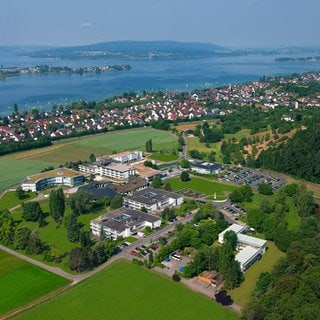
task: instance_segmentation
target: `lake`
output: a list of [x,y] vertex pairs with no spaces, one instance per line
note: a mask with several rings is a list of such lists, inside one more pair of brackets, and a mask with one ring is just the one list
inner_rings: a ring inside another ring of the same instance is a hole
[[7,66],[32,66],[44,64],[56,66],[69,66],[73,67],[129,64],[133,68],[127,71],[103,73],[99,74],[91,73],[81,75],[77,74],[67,75],[63,74],[29,75],[10,77],[0,82],[0,115],[12,113],[12,107],[14,103],[18,105],[20,112],[35,107],[41,110],[51,110],[54,104],[69,104],[73,102],[82,100],[89,101],[93,100],[100,101],[118,94],[133,91],[140,94],[143,90],[150,91],[168,90],[189,91],[196,89],[215,87],[258,80],[262,75],[280,75],[320,70],[320,61],[308,62],[275,62],[275,58],[281,55],[253,55],[230,57],[216,57],[196,59],[148,60],[71,60],[35,59],[23,56],[16,56],[0,52],[0,65]]

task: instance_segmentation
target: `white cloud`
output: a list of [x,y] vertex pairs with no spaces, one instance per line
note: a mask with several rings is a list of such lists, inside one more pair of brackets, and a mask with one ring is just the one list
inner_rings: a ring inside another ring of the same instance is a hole
[[81,25],[81,27],[91,27],[92,25],[92,23],[90,22],[82,22]]

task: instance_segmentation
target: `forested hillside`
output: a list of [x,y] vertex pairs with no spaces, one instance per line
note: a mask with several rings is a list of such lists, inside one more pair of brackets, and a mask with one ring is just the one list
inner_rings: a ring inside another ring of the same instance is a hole
[[320,126],[316,123],[305,130],[298,130],[295,135],[285,143],[270,148],[261,152],[256,161],[256,166],[281,172],[291,175],[295,177],[318,183],[320,182]]
[[254,293],[249,303],[243,311],[242,318],[247,320],[258,319],[270,320],[279,319],[288,320],[319,319],[320,315],[320,249],[319,222],[315,219],[310,218],[306,221],[309,225],[308,232],[301,235],[301,240],[292,242],[286,254],[285,258],[279,260],[271,272],[261,274]]

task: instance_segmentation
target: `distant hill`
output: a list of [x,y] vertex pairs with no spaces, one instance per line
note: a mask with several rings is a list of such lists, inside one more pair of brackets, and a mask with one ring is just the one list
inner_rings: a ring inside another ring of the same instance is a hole
[[88,45],[64,47],[17,46],[7,47],[0,47],[0,52],[10,52],[14,54],[27,56],[37,58],[76,59],[134,59],[183,59],[202,58],[220,56],[234,56],[255,54],[272,55],[277,54],[281,56],[291,54],[310,54],[319,55],[319,49],[295,47],[289,48],[233,48],[216,45],[212,43],[190,42],[166,41],[113,41]]
[[141,59],[166,59],[189,58],[193,58],[214,56],[224,54],[229,50],[217,45],[209,43],[188,42],[166,41],[113,41],[81,46],[65,47],[53,48],[42,50],[38,50],[28,53],[28,56],[45,58],[44,57],[67,59],[89,58],[93,59],[106,58]]

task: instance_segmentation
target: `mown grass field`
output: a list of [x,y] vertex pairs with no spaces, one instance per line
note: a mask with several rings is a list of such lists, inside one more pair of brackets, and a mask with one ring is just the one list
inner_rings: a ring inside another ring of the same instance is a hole
[[110,154],[115,151],[118,152],[129,150],[145,150],[145,144],[148,139],[152,139],[153,150],[171,151],[178,147],[177,138],[169,132],[162,131],[149,128],[137,129],[118,131],[86,137],[69,139],[56,142],[49,147],[20,152],[0,157],[0,191],[19,184],[26,176],[38,173],[45,168],[49,166],[53,166],[57,167],[71,161],[88,160],[91,153],[94,153],[96,156]]
[[251,295],[255,288],[257,280],[258,280],[259,276],[262,272],[266,272],[271,270],[273,266],[280,258],[285,255],[277,248],[273,242],[268,241],[267,250],[263,257],[248,269],[244,274],[245,281],[239,287],[229,291],[229,295],[230,294],[235,303],[243,307],[248,302]]
[[211,181],[200,177],[191,176],[191,180],[186,182],[182,182],[179,177],[173,178],[168,180],[173,190],[178,191],[184,189],[188,189],[208,195],[212,195],[216,194],[217,199],[224,199],[237,187],[232,185],[220,183],[215,181]]
[[38,267],[34,266],[5,252],[0,250],[0,315],[26,304],[46,294],[67,284],[67,280]]
[[157,153],[152,153],[149,157],[149,159],[154,160],[160,161],[163,162],[169,162],[174,161],[178,159],[178,154],[169,153],[165,153],[155,152]]
[[51,300],[39,305],[16,317],[13,319],[52,319],[53,315],[57,319],[112,319],[116,320],[139,319],[147,319],[160,320],[167,319],[184,320],[195,319],[199,320],[206,319],[232,320],[239,318],[234,313],[200,294],[193,292],[184,286],[154,272],[135,265],[125,260],[121,260],[114,263],[106,269]]

